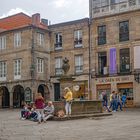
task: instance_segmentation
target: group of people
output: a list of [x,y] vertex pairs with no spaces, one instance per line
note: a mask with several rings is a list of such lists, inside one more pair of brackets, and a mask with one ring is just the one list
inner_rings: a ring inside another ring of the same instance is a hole
[[110,106],[108,103],[108,98],[106,92],[102,92],[102,96],[103,106],[104,109],[105,107],[106,111],[111,112],[111,111],[115,112],[118,111],[119,108],[122,112],[122,107],[125,107],[126,101],[126,95],[124,94],[122,95],[118,92],[117,94],[115,91],[111,91],[113,92],[110,94],[110,100],[109,98],[110,102]]
[[[48,101],[48,103],[46,107],[44,99],[41,93],[37,93],[35,96],[35,102],[29,105],[30,104],[24,103],[23,109],[21,111],[21,119],[26,120],[24,119],[29,119],[34,121],[38,121],[39,125],[42,122],[46,122],[48,119],[53,118],[55,109],[53,104],[52,101]],[[65,117],[67,116],[71,116],[71,106],[73,98],[72,97],[72,93],[70,89],[71,88],[66,87],[64,90],[64,94],[63,98],[64,98],[66,102],[65,103],[65,110],[66,114]]]
[[44,99],[41,94],[42,93],[37,93],[35,99],[35,103],[34,103],[30,105],[25,103],[23,109],[21,111],[21,119],[29,119],[34,121],[38,121],[38,123],[41,123],[42,121],[45,122],[49,119],[53,117],[54,115],[54,106],[52,102],[53,101],[48,101],[48,103],[46,107],[45,104]]

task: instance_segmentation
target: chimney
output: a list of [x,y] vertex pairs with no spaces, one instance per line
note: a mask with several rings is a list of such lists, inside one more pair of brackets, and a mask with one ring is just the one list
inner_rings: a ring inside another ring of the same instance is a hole
[[41,14],[37,13],[33,15],[32,16],[32,24],[36,26],[39,26],[40,24],[40,15]]
[[48,26],[48,19],[41,19],[41,22],[47,26]]

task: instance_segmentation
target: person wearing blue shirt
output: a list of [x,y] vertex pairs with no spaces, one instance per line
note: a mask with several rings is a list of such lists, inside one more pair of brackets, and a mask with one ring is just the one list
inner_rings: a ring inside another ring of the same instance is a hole
[[126,101],[126,94],[124,92],[121,98],[122,102],[122,106],[125,107]]

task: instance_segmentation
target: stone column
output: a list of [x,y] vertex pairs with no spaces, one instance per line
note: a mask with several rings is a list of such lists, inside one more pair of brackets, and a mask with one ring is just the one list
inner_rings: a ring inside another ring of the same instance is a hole
[[13,92],[9,92],[10,96],[10,108],[13,108]]

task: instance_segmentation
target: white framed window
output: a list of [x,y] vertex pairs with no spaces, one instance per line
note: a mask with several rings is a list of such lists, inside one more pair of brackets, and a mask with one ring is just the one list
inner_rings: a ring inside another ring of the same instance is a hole
[[55,58],[55,74],[58,75],[62,75],[62,57],[59,57]]
[[45,43],[44,44],[45,39],[44,38],[44,34],[42,33],[37,33],[37,41],[38,45],[43,47]]
[[44,71],[44,59],[40,58],[37,58],[37,72],[39,73],[43,73]]
[[6,36],[0,36],[0,50],[6,49]]
[[75,73],[83,73],[83,55],[76,55],[75,58]]
[[60,33],[56,33],[55,36],[55,50],[63,49],[62,48],[62,34]]
[[7,66],[6,61],[0,61],[0,81],[5,81],[6,80]]
[[22,60],[21,59],[18,59],[14,60],[14,79],[20,79],[21,77],[21,66]]
[[75,47],[82,47],[82,30],[78,30],[74,31],[74,41]]
[[14,47],[20,47],[21,45],[21,32],[18,32],[14,34]]

